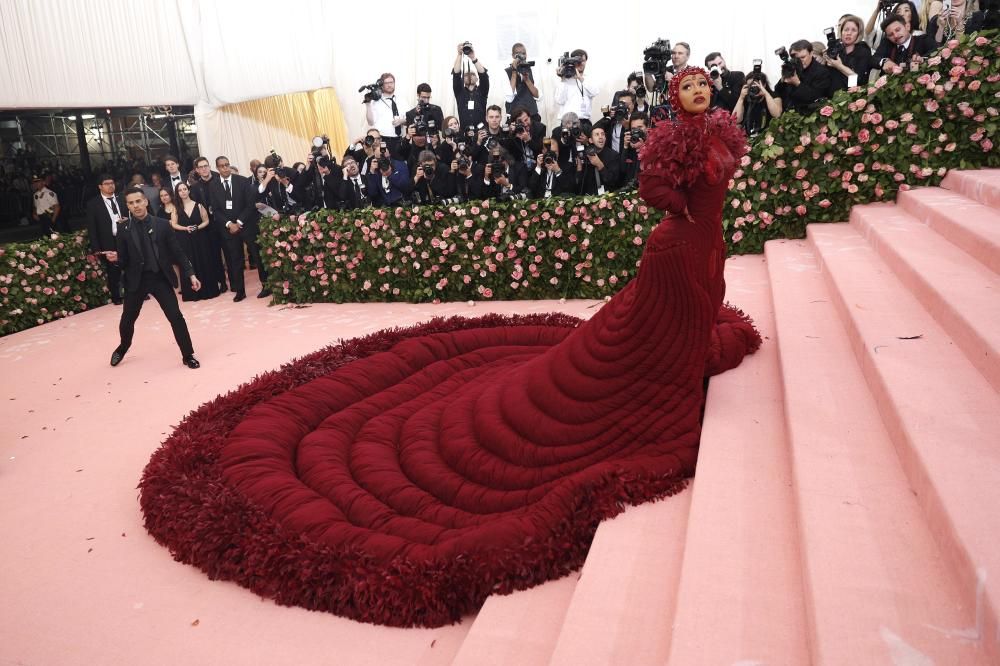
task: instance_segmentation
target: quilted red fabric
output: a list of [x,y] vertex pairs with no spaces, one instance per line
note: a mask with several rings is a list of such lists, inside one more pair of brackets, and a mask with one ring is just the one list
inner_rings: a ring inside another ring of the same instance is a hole
[[[720,138],[710,134],[704,173],[684,191],[687,213],[667,216],[650,236],[638,276],[586,323],[564,317],[457,320],[345,343],[293,364],[199,410],[180,427],[151,461],[140,484],[147,529],[180,560],[200,566],[212,576],[234,580],[280,602],[329,611],[362,620],[398,626],[441,625],[477,608],[488,595],[522,588],[568,573],[582,563],[597,524],[629,504],[665,496],[679,490],[695,468],[704,377],[735,366],[761,343],[748,318],[724,304],[721,204],[736,157]],[[653,168],[641,180],[640,194],[655,206],[676,195],[677,185]]]

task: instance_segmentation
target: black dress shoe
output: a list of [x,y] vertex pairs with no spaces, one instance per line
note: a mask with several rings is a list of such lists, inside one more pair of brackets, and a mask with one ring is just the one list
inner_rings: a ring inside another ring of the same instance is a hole
[[188,368],[193,369],[199,369],[200,365],[199,361],[192,355],[183,357],[182,361]]
[[120,348],[117,348],[113,353],[110,361],[110,365],[114,367],[118,365],[123,359],[127,351]]
[[260,299],[269,297],[272,293],[270,289],[266,288],[263,288],[256,297]]
[[235,302],[239,302],[245,299],[246,299],[246,294],[241,292],[242,293],[237,293],[233,300]]
[[113,306],[114,305],[120,306],[123,304],[123,300],[121,299],[112,299]]

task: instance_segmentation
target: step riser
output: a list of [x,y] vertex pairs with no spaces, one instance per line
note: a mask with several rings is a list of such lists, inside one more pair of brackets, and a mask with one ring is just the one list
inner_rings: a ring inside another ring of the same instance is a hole
[[995,209],[1000,210],[1000,169],[964,172],[960,171],[952,171],[948,173],[941,184],[943,188],[960,193],[969,198]]
[[837,278],[836,272],[827,262],[817,230],[825,225],[812,225],[808,229],[809,244],[817,256],[832,300],[847,331],[857,361],[866,379],[887,429],[894,443],[900,461],[921,506],[927,523],[935,536],[941,552],[957,579],[967,608],[977,608],[975,625],[979,628],[980,648],[996,663],[1000,663],[1000,626],[997,622],[997,610],[991,583],[984,590],[981,582],[982,572],[948,509],[948,505],[935,484],[932,472],[912,441],[909,429],[879,366],[874,348],[868,345]]
[[968,255],[995,273],[1000,274],[1000,243],[995,236],[980,233],[964,224],[960,214],[945,207],[936,207],[925,204],[920,198],[920,190],[900,193],[896,204],[905,211],[940,234],[946,240],[965,251]]
[[[926,273],[909,262],[893,241],[892,230],[887,229],[874,219],[876,209],[855,207],[851,215],[851,225],[857,228],[879,255],[892,269],[895,274],[917,298],[928,312],[954,340],[970,362],[977,368],[996,390],[1000,393],[1000,350],[996,333],[1000,328],[1000,321],[983,329],[965,317],[961,311],[927,279]],[[996,293],[996,308],[1000,313],[1000,293]],[[976,316],[984,314],[977,311]]]
[[803,664],[809,662],[795,501],[791,486],[791,469],[784,429],[783,395],[766,261],[759,257],[756,263],[741,261],[739,271],[727,269],[727,299],[752,315],[765,344],[733,370],[713,378],[710,382],[686,539],[669,660],[671,666],[746,663],[749,658],[768,664]]

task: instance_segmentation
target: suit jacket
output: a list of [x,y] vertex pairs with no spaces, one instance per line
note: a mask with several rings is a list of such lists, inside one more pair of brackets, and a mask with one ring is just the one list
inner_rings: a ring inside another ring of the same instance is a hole
[[[111,216],[103,196],[99,194],[87,202],[85,209],[90,244],[90,248],[95,251],[111,251],[116,249],[116,238],[112,231],[112,221]],[[120,196],[116,194],[115,198],[120,214],[127,215],[127,210]]]
[[[552,196],[567,195],[571,195],[576,191],[575,170],[569,169],[562,169],[560,173],[553,178],[552,191]],[[543,165],[541,173],[534,169],[530,172],[529,182],[529,186],[532,198],[545,198],[548,171]]]
[[232,187],[232,208],[227,208],[226,204],[227,198],[221,177],[210,181],[208,188],[209,199],[216,231],[225,238],[230,235],[225,223],[240,220],[243,224],[243,234],[254,237],[258,231],[259,211],[255,208],[256,198],[256,187],[251,185],[248,179],[233,173],[231,177]]
[[341,185],[340,198],[343,203],[345,209],[349,210],[371,206],[371,196],[368,191],[369,183],[367,177],[359,174],[360,184],[362,188],[362,196],[359,195],[354,186],[354,182],[350,179],[341,181]]
[[374,206],[396,205],[410,192],[411,182],[409,172],[406,163],[398,160],[392,160],[393,171],[389,178],[389,192],[384,191],[382,184],[382,177],[380,173],[368,173],[368,191]]
[[[442,108],[434,104],[429,104],[425,116],[425,120],[433,119],[435,123],[431,133],[440,133],[443,129],[443,113]],[[417,113],[417,107],[405,112],[406,124],[408,126],[414,124]]]
[[[173,269],[173,264],[179,265],[185,279],[189,280],[194,273],[192,264],[179,245],[176,234],[167,220],[149,215],[145,220],[151,224],[153,246],[159,266],[160,272],[174,288],[178,287],[177,277]],[[135,232],[137,226],[131,218],[126,218],[119,226],[116,241],[116,248],[118,255],[117,263],[125,275],[126,290],[132,292],[138,289],[144,266],[142,250]]]
[[915,53],[925,57],[938,47],[933,35],[929,34],[911,36],[909,48],[905,50],[884,37],[881,41],[873,57],[873,67],[878,68],[883,60],[887,59],[897,64],[908,63]]
[[[618,185],[620,161],[618,155],[606,144],[604,148],[597,155],[604,164],[605,168],[599,173],[601,184],[606,192],[616,189]],[[576,173],[576,180],[577,192],[581,194],[594,195],[598,193],[597,180],[595,176],[596,170],[584,154],[583,158],[583,170]]]
[[430,184],[425,177],[413,185],[413,198],[415,202],[423,204],[434,204],[438,198],[449,198],[455,196],[455,179],[450,173],[449,167],[442,163],[438,163],[433,178]]

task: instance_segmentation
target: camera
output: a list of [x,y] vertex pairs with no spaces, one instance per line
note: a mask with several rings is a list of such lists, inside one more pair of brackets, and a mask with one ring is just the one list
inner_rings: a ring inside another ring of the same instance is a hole
[[512,122],[508,121],[508,123],[502,127],[502,131],[506,132],[512,136],[515,136],[527,130],[526,126],[523,122],[519,121]]
[[387,157],[382,156],[377,158],[377,165],[379,170],[382,171],[389,170],[391,167],[391,160]]
[[445,138],[454,138],[460,135],[461,131],[449,127],[444,129],[442,133]]
[[577,66],[582,63],[582,58],[571,56],[569,52],[565,52],[558,60],[559,77],[564,78],[574,78],[577,74]]
[[571,128],[564,127],[560,128],[559,138],[562,143],[567,144],[574,141],[583,134],[579,125],[573,125]]
[[845,52],[845,48],[842,42],[836,37],[836,33],[834,27],[829,27],[824,30],[827,46],[826,54],[828,58],[833,59],[842,57]]
[[480,123],[477,125],[470,125],[465,128],[465,135],[469,140],[475,141],[478,135],[478,131],[484,129],[485,126],[484,123]]
[[375,137],[371,135],[367,135],[363,140],[364,146],[369,148],[373,146],[375,142]]
[[670,40],[658,39],[643,51],[643,72],[654,76],[661,77],[669,70],[672,50]]
[[606,117],[616,122],[620,122],[626,119],[629,114],[628,106],[624,102],[619,102],[611,106],[602,107],[602,114]]
[[721,68],[717,65],[712,65],[710,69],[710,75],[712,79],[718,79],[721,75]]
[[781,78],[786,79],[798,73],[800,65],[799,61],[791,57],[786,47],[782,46],[773,52],[782,60],[781,71]]
[[466,169],[471,167],[471,162],[470,158],[463,154],[457,157],[457,165],[459,170]]
[[535,66],[535,61],[526,61],[526,55],[518,53],[514,54],[513,58],[518,61],[517,66],[517,70],[529,68]]
[[463,54],[467,55],[471,55],[473,51],[473,46],[470,41],[465,41],[462,46],[462,50]]
[[599,151],[594,145],[591,144],[586,146],[584,153],[587,157],[596,156]]
[[418,167],[422,173],[424,178],[428,180],[432,180],[436,173],[436,164],[433,162],[424,162],[426,163],[421,163]]
[[276,176],[280,178],[289,179],[295,178],[298,175],[296,170],[294,168],[290,167],[281,166],[276,169]]
[[375,83],[361,86],[358,90],[359,93],[367,91],[362,102],[366,103],[379,100],[382,96],[382,89],[383,81],[380,77]]
[[266,168],[271,169],[277,169],[282,163],[282,159],[272,148],[270,153],[265,159],[263,163]]
[[326,134],[313,137],[312,141],[311,154],[314,158],[318,158],[323,152],[324,147],[328,149],[327,151],[329,154],[329,138]]
[[506,175],[506,168],[499,148],[496,148],[491,151],[488,165],[491,169],[491,173],[490,177],[491,181],[495,182],[497,177]]
[[635,127],[637,128],[630,129],[630,135],[631,143],[637,143],[646,140],[647,134],[646,130],[640,127]]

